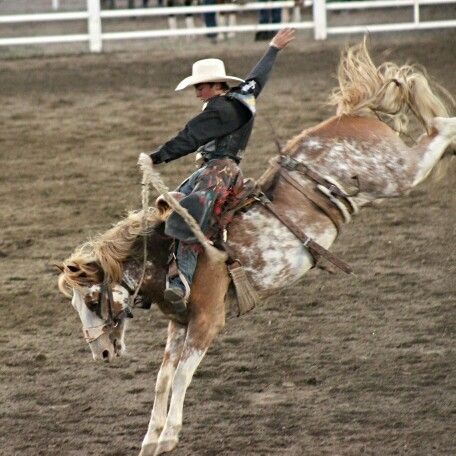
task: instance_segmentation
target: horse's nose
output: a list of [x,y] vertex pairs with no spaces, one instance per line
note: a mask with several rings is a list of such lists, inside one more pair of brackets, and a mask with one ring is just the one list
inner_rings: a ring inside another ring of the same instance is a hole
[[104,350],[102,353],[102,355],[103,361],[108,362],[109,362],[109,357],[110,355],[108,350]]

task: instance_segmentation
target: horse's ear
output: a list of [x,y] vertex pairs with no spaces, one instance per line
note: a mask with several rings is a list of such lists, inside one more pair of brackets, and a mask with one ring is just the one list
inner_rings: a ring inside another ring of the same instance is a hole
[[53,265],[52,266],[56,268],[59,272],[60,273],[64,272],[64,264],[61,262],[56,262],[51,264]]

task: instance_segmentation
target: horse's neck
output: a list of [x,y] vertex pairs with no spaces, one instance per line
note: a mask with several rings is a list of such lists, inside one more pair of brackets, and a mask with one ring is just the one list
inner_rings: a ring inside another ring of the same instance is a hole
[[123,281],[132,289],[136,289],[144,273],[144,279],[141,285],[141,293],[145,293],[153,300],[162,295],[167,269],[168,260],[170,252],[171,239],[164,235],[162,225],[147,235],[147,250],[146,261],[144,261],[144,239],[140,236],[133,246],[131,257],[123,264]]

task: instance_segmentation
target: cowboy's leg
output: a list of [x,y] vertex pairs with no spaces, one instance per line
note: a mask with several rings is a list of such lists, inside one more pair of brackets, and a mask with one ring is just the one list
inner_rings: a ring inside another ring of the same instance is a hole
[[151,456],[155,453],[158,440],[166,421],[168,398],[171,385],[174,374],[181,355],[185,338],[187,328],[170,320],[168,327],[168,337],[163,359],[160,369],[158,373],[155,388],[155,399],[147,432],[143,440],[140,456]]
[[191,286],[195,269],[196,269],[198,253],[197,249],[199,246],[185,243],[177,240],[176,263],[178,275],[169,275],[167,279],[167,286],[164,295],[164,299],[172,306],[173,312],[182,315],[187,314],[187,302],[190,295]]
[[[179,190],[182,192],[190,190],[189,196],[181,201],[182,206],[187,200],[189,213],[198,214],[196,218],[205,232],[209,229],[213,235],[216,231],[216,223],[213,219],[214,211],[219,214],[233,186],[238,179],[240,174],[238,166],[229,159],[213,160],[196,172],[186,181],[182,184]],[[181,274],[168,280],[169,285],[165,293],[165,299],[172,304],[176,312],[186,312],[185,304],[190,290],[197,261],[199,246],[181,236],[176,253],[177,268]]]
[[[172,304],[176,312],[185,312],[186,308],[185,304],[189,294],[194,272],[197,264],[198,246],[192,243],[186,241],[185,235],[179,238],[179,234],[175,231],[173,235],[176,239],[176,251],[175,251],[178,275],[168,277],[167,289],[165,292],[165,299]],[[206,192],[212,184],[213,179],[208,177],[206,168],[202,167],[194,173],[179,186],[178,191],[186,195],[191,199],[193,197],[193,206],[203,206],[207,208],[207,214],[209,216],[212,200]],[[195,214],[188,206],[187,209],[193,215]],[[199,191],[198,196],[193,192]],[[178,225],[185,223],[181,220]],[[193,233],[189,235],[193,238]]]
[[[175,234],[171,234],[176,240],[176,248],[175,252],[176,258],[176,265],[175,265],[171,264],[167,278],[167,286],[165,292],[165,299],[172,304],[175,312],[182,313],[186,313],[186,300],[188,297],[193,274],[197,261],[197,253],[189,250],[183,247]],[[177,190],[187,196],[191,194],[197,184],[203,168],[200,168],[181,183]],[[176,266],[177,267],[179,274],[176,274]],[[180,278],[183,274],[184,278]]]
[[200,168],[192,174],[180,184],[177,190],[178,191],[186,195],[189,195],[194,189],[197,184],[200,175],[202,171],[202,169]]
[[176,254],[177,268],[181,275],[179,275],[169,278],[169,285],[179,287],[187,296],[189,293],[197,263],[198,253],[197,247],[192,244],[188,244],[178,240],[177,245]]

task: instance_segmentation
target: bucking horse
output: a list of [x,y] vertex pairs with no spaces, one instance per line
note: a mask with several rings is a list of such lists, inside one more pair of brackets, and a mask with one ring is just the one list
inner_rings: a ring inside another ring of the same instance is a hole
[[[125,351],[124,336],[131,310],[132,294],[144,304],[156,303],[169,318],[167,341],[163,359],[156,381],[154,404],[147,432],[143,440],[140,456],[158,455],[176,448],[182,425],[184,397],[195,372],[214,338],[224,326],[226,309],[230,300],[235,300],[230,269],[224,260],[227,255],[241,270],[244,278],[260,298],[295,282],[324,257],[343,269],[347,266],[328,252],[340,230],[362,207],[375,201],[402,196],[425,180],[438,163],[442,164],[456,138],[456,117],[451,118],[449,110],[454,108],[454,101],[449,93],[432,83],[425,71],[410,65],[399,66],[389,61],[375,67],[364,42],[343,51],[338,71],[339,87],[332,92],[331,101],[336,107],[336,115],[316,126],[303,131],[288,142],[257,183],[257,191],[232,217],[226,231],[226,255],[215,261],[207,248],[199,257],[185,319],[170,313],[163,298],[170,247],[173,241],[164,232],[163,214],[171,212],[153,208],[134,212],[103,234],[79,247],[61,266],[58,288],[69,296],[81,319],[84,336],[90,347],[94,359],[108,362]],[[425,131],[415,144],[408,146],[399,136],[406,131],[409,117],[415,117]]]

